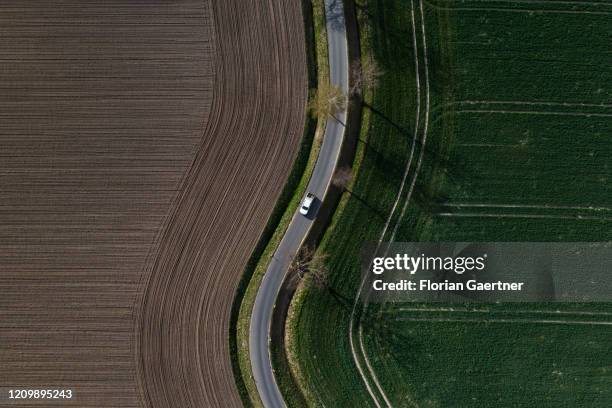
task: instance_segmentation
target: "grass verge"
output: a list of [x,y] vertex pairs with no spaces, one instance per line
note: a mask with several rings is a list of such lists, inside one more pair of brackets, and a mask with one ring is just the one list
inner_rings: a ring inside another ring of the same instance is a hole
[[372,401],[367,393],[351,357],[350,345],[348,341],[349,319],[360,276],[360,253],[363,242],[377,241],[396,198],[411,151],[417,101],[415,59],[412,43],[411,11],[398,2],[378,1],[361,1],[357,4],[362,66],[373,60],[383,72],[374,91],[365,93],[360,134],[356,157],[353,167],[354,181],[347,189],[318,250],[328,254],[329,284],[327,290],[318,290],[305,282],[299,289],[291,306],[288,324],[288,354],[297,378],[310,404],[314,406],[373,406]]
[[[307,16],[309,12],[312,19],[311,23],[312,31],[312,40],[311,44],[314,44],[314,49],[318,76],[317,83],[322,83],[329,80],[328,51],[324,0],[313,0],[310,2],[304,1],[304,12]],[[277,383],[287,405],[291,407],[304,407],[308,405],[301,387],[291,368],[286,351],[278,347],[271,347],[270,351],[271,355],[272,365]],[[319,121],[317,128],[317,141],[320,141],[324,133],[326,120],[324,119]],[[295,207],[290,210],[295,213]]]

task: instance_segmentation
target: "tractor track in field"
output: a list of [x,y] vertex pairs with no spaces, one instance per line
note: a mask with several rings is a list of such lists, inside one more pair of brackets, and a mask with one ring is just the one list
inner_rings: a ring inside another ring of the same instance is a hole
[[[461,11],[484,11],[530,13],[547,13],[570,14],[606,15],[612,14],[612,11],[597,11],[583,10],[561,9],[545,9],[523,8],[497,7],[463,7],[442,5],[430,0],[423,0],[427,5],[438,10]],[[560,3],[552,1],[551,2],[539,0],[524,0],[517,2],[518,4],[535,5],[541,5],[548,4],[561,6],[565,3]],[[612,4],[598,3],[580,3],[589,6],[612,5]],[[506,2],[510,5],[516,1],[509,0]],[[579,3],[571,3],[571,5],[576,5]]]
[[583,311],[579,310],[548,310],[538,309],[530,310],[526,309],[516,310],[497,310],[481,308],[468,308],[459,306],[460,307],[400,307],[396,310],[403,312],[433,312],[464,313],[475,313],[498,314],[540,314],[559,315],[582,316],[612,316],[612,312]]
[[506,100],[461,100],[459,101],[451,102],[443,105],[443,106],[462,105],[515,105],[538,106],[548,106],[571,107],[584,107],[607,108],[611,108],[612,104],[604,104],[576,102],[563,102],[541,101],[528,101]]
[[568,210],[601,211],[612,211],[612,208],[608,207],[594,206],[574,206],[552,205],[544,204],[540,205],[534,204],[510,204],[488,203],[456,203],[451,202],[447,203],[443,203],[437,204],[442,207],[471,208],[506,208],[529,209],[563,209]]
[[432,322],[456,322],[463,323],[461,322],[470,323],[508,323],[531,324],[543,324],[566,325],[580,325],[603,326],[612,326],[612,322],[600,321],[568,320],[531,319],[501,319],[497,318],[493,319],[456,318],[423,318],[401,317],[397,317],[396,321]]
[[[604,6],[608,6],[612,5],[612,3],[607,2],[603,1],[599,2],[595,1],[566,0],[565,0],[468,0],[475,3],[513,3],[520,4],[524,3],[527,4],[562,4],[583,5]],[[447,1],[448,3],[457,2],[457,0],[437,0],[440,1]]]
[[612,217],[602,217],[578,215],[562,215],[540,214],[513,214],[491,213],[454,213],[443,212],[434,214],[437,216],[448,217],[468,217],[499,218],[514,218],[537,219],[553,219],[574,220],[578,219],[583,220],[597,220],[608,221],[612,220]]
[[[421,145],[421,151],[419,155],[413,177],[403,206],[390,237],[390,242],[394,239],[399,225],[405,213],[413,191],[423,161],[429,123],[430,98],[429,73],[426,36],[423,5],[422,0],[419,1],[420,25],[423,51],[425,84],[425,110],[423,134]],[[413,35],[413,48],[415,56],[415,64],[417,99],[417,104],[415,126],[412,148],[407,163],[401,184],[395,201],[377,244],[376,252],[381,246],[393,216],[399,203],[412,164],[420,122],[421,88],[419,69],[419,57],[417,41],[416,24],[413,1],[411,1],[411,11]],[[361,282],[352,309],[349,325],[349,341],[353,359],[361,377],[373,401],[377,407],[381,406],[370,385],[359,360],[353,338],[353,328],[355,324],[356,309],[366,281],[365,276]],[[379,393],[388,407],[392,405],[377,377],[367,355],[364,344],[362,327],[357,320],[358,330],[357,328],[359,351],[365,362],[366,367]],[[367,308],[367,297],[362,306],[362,314]],[[411,399],[410,403],[418,408],[418,403]]]
[[[458,110],[438,112],[434,115],[431,124],[436,124],[446,116],[456,114],[474,113],[495,114],[509,115],[513,114],[522,115],[530,115],[572,117],[583,117],[587,118],[598,117],[607,118],[612,117],[612,113],[586,112],[573,112],[551,111],[523,110],[499,109],[458,109]],[[438,110],[441,107],[437,107]]]

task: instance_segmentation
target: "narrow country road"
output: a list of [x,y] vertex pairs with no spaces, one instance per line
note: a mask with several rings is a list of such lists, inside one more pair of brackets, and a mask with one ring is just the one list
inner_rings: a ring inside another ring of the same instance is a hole
[[[250,358],[253,374],[261,400],[266,408],[280,408],[286,406],[275,380],[271,365],[269,349],[269,335],[274,306],[280,288],[291,261],[291,256],[298,250],[312,225],[313,221],[296,212],[267,270],[257,294],[250,322],[249,337]],[[348,92],[348,52],[342,0],[325,0],[325,4],[330,76],[331,84],[341,86],[343,91]],[[332,178],[344,137],[344,126],[338,122],[346,123],[346,110],[337,115],[338,121],[330,117],[327,122],[322,146],[311,178],[307,189],[318,197],[317,206],[326,194]]]

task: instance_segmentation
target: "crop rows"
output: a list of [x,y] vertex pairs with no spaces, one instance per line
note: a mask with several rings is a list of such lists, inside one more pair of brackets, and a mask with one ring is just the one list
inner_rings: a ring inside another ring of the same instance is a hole
[[232,298],[247,259],[280,193],[303,133],[306,73],[300,1],[269,1],[264,8],[256,1],[221,1],[129,2],[114,0],[104,2],[9,0],[0,5],[0,58],[4,66],[0,78],[0,366],[0,386],[72,388],[76,398],[61,404],[81,407],[190,406],[240,406],[229,357],[228,328]]

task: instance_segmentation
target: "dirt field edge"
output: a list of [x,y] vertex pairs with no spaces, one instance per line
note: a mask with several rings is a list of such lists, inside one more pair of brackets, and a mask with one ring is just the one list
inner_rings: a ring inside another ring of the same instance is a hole
[[[287,213],[292,214],[297,206],[292,204],[300,194],[300,184],[308,168],[313,166],[318,154],[312,154],[316,147],[315,134],[320,126],[315,118],[307,113],[304,119],[304,131],[300,147],[289,175],[274,209],[267,222],[265,228],[246,265],[234,296],[231,312],[230,320],[229,343],[232,368],[236,385],[244,406],[250,407],[261,404],[260,400],[254,401],[250,395],[249,388],[253,388],[254,384],[250,387],[246,384],[253,381],[250,377],[245,380],[245,376],[251,373],[244,373],[240,364],[242,350],[239,346],[238,329],[241,308],[254,274],[259,264],[264,260],[266,253],[272,254],[277,247],[278,241],[275,245],[269,246],[277,230],[287,228],[281,224]],[[311,1],[301,0],[305,39],[305,48],[307,60],[308,84],[308,93],[309,97],[314,94],[317,86],[317,58],[315,42],[315,30],[313,20]],[[250,311],[246,317],[250,318]],[[248,352],[246,357],[248,361]]]

